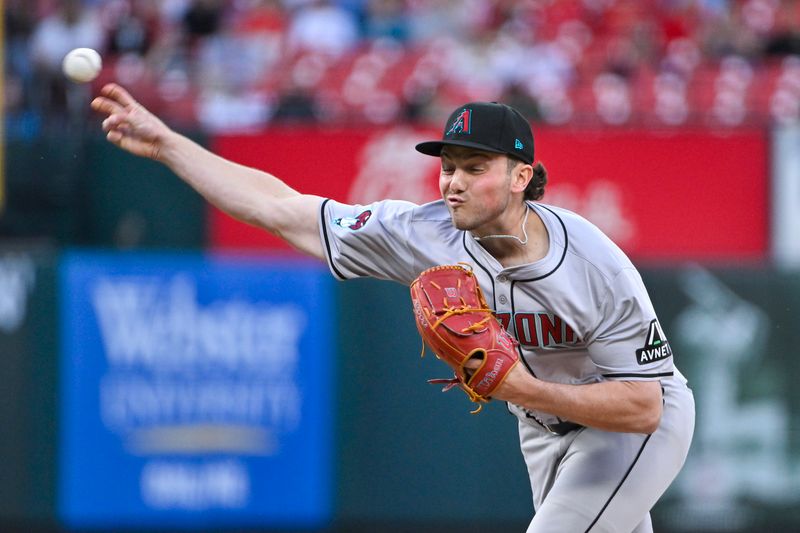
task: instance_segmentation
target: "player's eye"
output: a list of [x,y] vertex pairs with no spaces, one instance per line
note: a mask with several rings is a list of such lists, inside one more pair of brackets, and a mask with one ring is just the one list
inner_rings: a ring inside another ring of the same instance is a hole
[[444,166],[443,166],[441,170],[442,174],[452,174],[454,171],[454,167]]

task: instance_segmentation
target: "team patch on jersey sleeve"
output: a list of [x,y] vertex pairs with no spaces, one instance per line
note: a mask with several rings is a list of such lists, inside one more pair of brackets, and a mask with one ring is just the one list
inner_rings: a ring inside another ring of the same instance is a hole
[[358,230],[365,226],[373,214],[371,210],[365,210],[355,217],[346,217],[336,218],[333,220],[333,224],[346,229],[354,230]]
[[671,347],[658,321],[655,319],[651,321],[644,347],[636,350],[637,364],[643,365],[668,358],[672,355]]

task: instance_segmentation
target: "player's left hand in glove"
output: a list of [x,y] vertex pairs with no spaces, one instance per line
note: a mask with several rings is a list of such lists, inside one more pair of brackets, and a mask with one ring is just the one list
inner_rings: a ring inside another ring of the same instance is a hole
[[[430,380],[431,383],[445,383],[445,392],[456,385],[466,392],[470,400],[479,404],[490,401],[492,392],[500,386],[519,360],[515,341],[501,325],[486,304],[483,294],[472,271],[458,265],[445,265],[431,268],[421,273],[410,285],[412,303],[417,326],[424,342],[433,350],[437,357],[452,367],[454,371],[454,378]],[[483,407],[479,405],[473,413],[477,413]]]

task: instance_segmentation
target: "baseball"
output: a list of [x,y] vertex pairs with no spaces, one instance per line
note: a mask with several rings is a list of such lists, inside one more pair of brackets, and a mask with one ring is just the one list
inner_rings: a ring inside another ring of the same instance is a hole
[[96,78],[100,71],[102,66],[102,62],[100,54],[92,48],[77,48],[70,51],[64,58],[62,64],[62,68],[65,75],[71,80],[78,83],[86,83],[91,81]]

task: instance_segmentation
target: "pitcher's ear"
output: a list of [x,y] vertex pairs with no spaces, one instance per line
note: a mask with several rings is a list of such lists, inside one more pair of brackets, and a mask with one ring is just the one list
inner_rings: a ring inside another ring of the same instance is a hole
[[512,179],[511,184],[511,190],[515,193],[525,191],[533,176],[533,169],[532,165],[521,162],[517,162],[516,166],[511,171],[511,175]]

